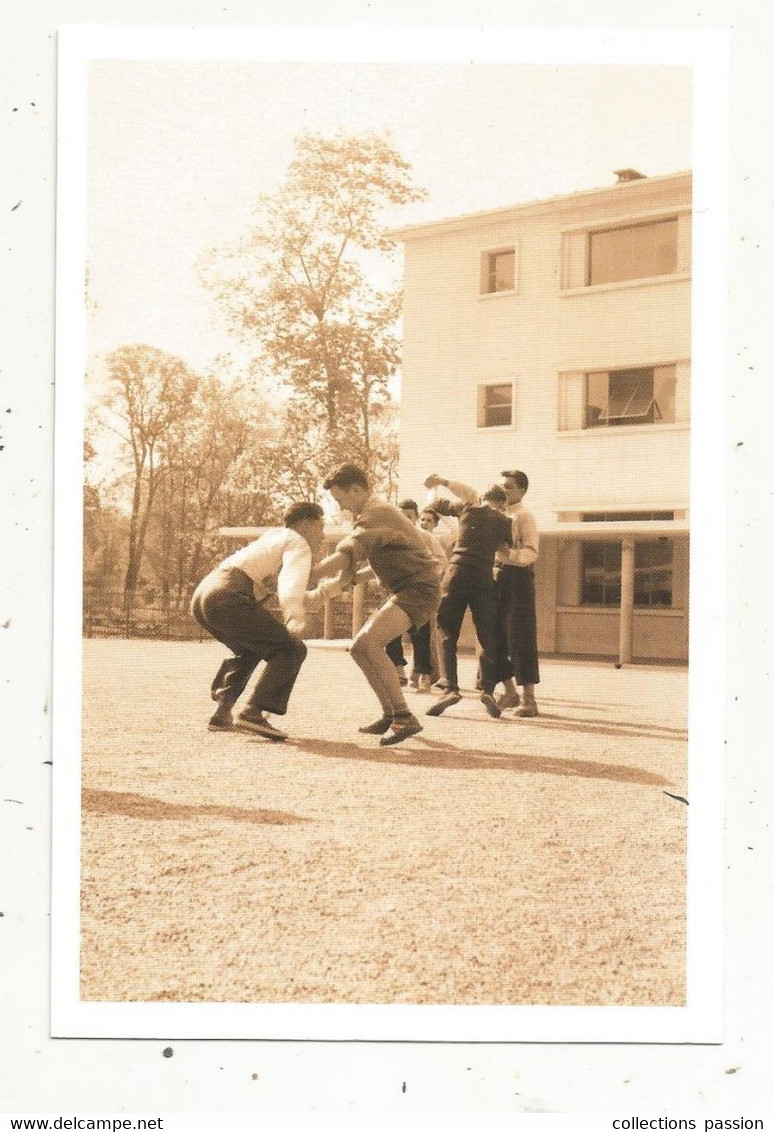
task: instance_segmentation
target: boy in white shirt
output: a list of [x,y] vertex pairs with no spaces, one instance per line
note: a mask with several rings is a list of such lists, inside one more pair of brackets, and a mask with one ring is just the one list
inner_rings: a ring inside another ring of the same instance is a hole
[[[323,513],[319,505],[309,502],[294,503],[284,515],[284,527],[267,530],[262,536],[228,557],[198,585],[190,605],[194,617],[212,635],[235,653],[223,662],[212,684],[212,695],[219,705],[208,725],[211,731],[228,731],[235,727],[275,741],[288,737],[267,720],[266,713],[284,715],[299,671],[308,651],[300,636],[305,627],[306,609],[314,607],[340,588],[335,578],[322,581],[314,592],[306,593],[314,556],[323,543]],[[260,661],[267,662],[245,708],[234,722],[231,711]],[[282,621],[266,608],[264,602],[276,590],[282,613]]]

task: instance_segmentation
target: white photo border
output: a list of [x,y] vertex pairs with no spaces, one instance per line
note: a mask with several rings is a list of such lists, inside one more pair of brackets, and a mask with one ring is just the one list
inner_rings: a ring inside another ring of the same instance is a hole
[[[506,25],[473,31],[468,27],[321,26],[99,27],[74,25],[60,29],[57,236],[55,500],[54,533],[53,762],[51,1035],[63,1037],[150,1037],[400,1041],[720,1043],[722,1037],[723,885],[723,787],[726,591],[724,543],[726,430],[728,143],[729,41],[726,31],[534,30]],[[566,64],[672,64],[691,67],[694,81],[694,254],[692,296],[691,530],[687,990],[685,1007],[438,1006],[83,1002],[79,997],[79,950],[82,620],[82,442],[86,343],[85,330],[87,73],[92,60],[239,61]]]

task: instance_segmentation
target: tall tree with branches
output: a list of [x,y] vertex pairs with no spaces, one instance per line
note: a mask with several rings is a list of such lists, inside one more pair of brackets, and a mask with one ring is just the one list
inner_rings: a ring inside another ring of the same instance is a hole
[[165,446],[164,473],[160,478],[155,511],[149,530],[146,553],[160,584],[163,606],[178,608],[185,604],[209,557],[215,533],[220,522],[223,488],[233,466],[248,444],[248,420],[241,388],[233,386],[227,389],[214,375],[199,380],[189,413],[171,427]]
[[385,137],[373,134],[352,137],[339,134],[331,139],[308,134],[300,137],[284,183],[274,195],[261,198],[256,226],[237,248],[215,253],[205,264],[205,279],[225,310],[232,329],[259,346],[266,367],[280,385],[290,389],[312,428],[321,424],[332,457],[351,450],[353,438],[369,464],[372,442],[370,423],[372,411],[389,401],[388,382],[399,366],[400,352],[395,326],[400,310],[400,288],[374,286],[366,266],[381,265],[395,245],[385,228],[385,218],[425,194],[412,184],[410,167]]
[[138,583],[149,524],[160,484],[169,464],[171,445],[191,415],[199,379],[182,360],[154,347],[143,345],[124,345],[111,352],[105,359],[106,382],[100,410],[103,423],[119,436],[129,454],[131,467],[131,498],[128,537],[127,567],[124,583],[124,602],[127,617],[131,611]]

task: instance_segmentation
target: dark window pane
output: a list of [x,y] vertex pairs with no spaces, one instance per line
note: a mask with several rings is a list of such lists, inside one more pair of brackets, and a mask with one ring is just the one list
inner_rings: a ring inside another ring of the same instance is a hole
[[507,290],[513,290],[515,285],[515,254],[513,250],[494,253],[490,253],[488,257],[488,269],[487,290],[491,293]]
[[484,387],[483,403],[483,419],[482,423],[484,427],[509,426],[512,422],[512,386],[507,384]]
[[604,567],[604,545],[602,542],[596,543],[584,543],[583,557],[584,569],[590,570],[597,567]]
[[600,581],[593,579],[584,579],[583,596],[583,605],[604,605],[604,588]]
[[673,274],[677,269],[677,242],[678,226],[676,218],[650,223],[590,232],[588,248],[588,285]]
[[[609,607],[619,607],[621,594],[621,544],[617,542],[589,542],[582,543],[581,551],[582,573],[581,604]],[[634,605],[640,608],[656,606],[666,608],[672,607],[672,564],[673,546],[670,539],[660,538],[652,541],[635,543]]]
[[609,375],[609,400],[607,417],[609,425],[621,425],[652,422],[653,390],[653,369],[635,369],[611,371]]
[[493,406],[488,408],[486,415],[486,427],[501,427],[511,425],[511,412],[510,407]]
[[621,551],[620,543],[592,542],[584,542],[581,549],[582,569],[581,601],[583,605],[611,606],[620,604],[620,585]]
[[674,366],[662,366],[586,373],[585,378],[585,427],[619,426],[671,422],[675,420],[676,371]]
[[647,542],[639,542],[635,544],[635,571],[634,604],[639,607],[657,606],[670,608],[672,604],[672,581],[673,543],[667,537]]
[[646,542],[636,542],[635,547],[635,568],[652,568],[672,564],[672,541],[665,537],[657,540]]
[[581,521],[588,522],[632,522],[655,521],[672,521],[675,517],[674,511],[646,511],[640,512],[636,511],[628,512],[585,512],[581,514]]
[[660,571],[654,573],[652,577],[651,590],[651,604],[661,606],[671,607],[672,603],[672,575],[671,571]]
[[487,386],[485,394],[486,404],[489,406],[495,406],[510,405],[511,397],[511,386],[508,384]]

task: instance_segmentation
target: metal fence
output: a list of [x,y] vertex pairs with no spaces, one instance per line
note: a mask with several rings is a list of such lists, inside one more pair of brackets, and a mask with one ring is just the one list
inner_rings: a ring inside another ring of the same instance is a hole
[[157,601],[144,599],[141,592],[129,613],[125,609],[123,591],[85,587],[83,595],[83,634],[87,637],[114,637],[183,640],[204,640],[208,636],[191,615],[187,603],[180,608]]
[[[170,640],[208,640],[209,636],[192,616],[187,604],[176,608],[158,601],[144,601],[142,593],[128,615],[125,609],[123,592],[85,587],[83,597],[83,635],[89,638],[101,637]],[[346,639],[352,635],[353,613],[352,594],[346,594],[329,602],[327,613],[322,609],[309,615],[304,636],[308,639]],[[382,600],[377,593],[370,593],[370,586],[364,601],[363,614],[367,616]]]

